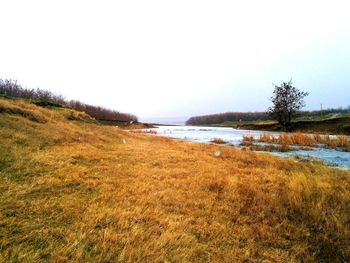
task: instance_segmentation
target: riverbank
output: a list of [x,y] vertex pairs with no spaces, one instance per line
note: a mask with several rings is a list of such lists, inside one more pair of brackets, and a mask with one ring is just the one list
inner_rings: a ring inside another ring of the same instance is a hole
[[[317,120],[302,120],[293,122],[291,128],[290,132],[300,131],[306,133],[334,134],[350,135],[350,117],[337,117],[333,118]],[[253,121],[249,122],[227,122],[216,124],[208,125],[214,127],[231,127],[236,129],[249,130],[275,131],[284,131],[281,125],[274,121]]]
[[285,160],[272,156],[220,146],[180,142],[165,138],[132,133],[119,128],[95,123],[82,113],[69,110],[51,110],[23,102],[0,99],[0,261],[8,262],[15,261],[43,262],[50,261],[108,262],[112,261],[133,262],[197,262],[265,261],[289,262],[298,261],[346,261],[350,256],[348,241],[350,237],[350,172],[329,168],[319,163],[308,161]]
[[350,137],[343,135],[332,135],[334,136],[315,134],[305,134],[300,132],[292,133],[269,132],[256,130],[242,130],[223,127],[184,126],[159,126],[156,128],[151,129],[137,130],[140,132],[151,134],[155,134],[183,141],[202,143],[213,143],[241,149],[248,149],[258,151],[268,152],[275,155],[286,158],[291,158],[314,159],[320,161],[329,166],[350,169]]

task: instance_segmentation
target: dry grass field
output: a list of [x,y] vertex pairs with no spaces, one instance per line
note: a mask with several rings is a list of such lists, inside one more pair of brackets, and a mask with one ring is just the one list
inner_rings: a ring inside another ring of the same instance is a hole
[[96,124],[83,114],[66,109],[45,109],[24,102],[0,99],[0,262],[242,262],[350,262],[350,172],[329,168],[314,162],[278,159],[269,155],[220,146],[178,142],[165,138],[128,132],[114,127]]

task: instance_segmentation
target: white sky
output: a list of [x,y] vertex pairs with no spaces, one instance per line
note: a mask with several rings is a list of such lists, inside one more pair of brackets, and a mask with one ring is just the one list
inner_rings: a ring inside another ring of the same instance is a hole
[[231,111],[265,110],[269,105],[269,98],[273,89],[272,83],[278,84],[293,78],[296,87],[311,93],[306,101],[309,109],[319,109],[321,102],[327,107],[350,106],[350,2],[344,1],[260,1],[164,1],[110,1],[64,0],[56,1],[0,0],[0,78],[17,79],[24,87],[49,89],[68,98],[136,114],[142,121],[158,117],[186,117],[194,115]]

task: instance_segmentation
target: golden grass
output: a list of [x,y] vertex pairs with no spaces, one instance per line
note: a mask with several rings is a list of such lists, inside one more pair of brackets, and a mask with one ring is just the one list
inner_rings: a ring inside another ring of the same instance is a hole
[[24,101],[22,100],[6,100],[0,98],[0,113],[21,116],[29,120],[40,123],[45,123],[51,121],[62,121],[63,119],[81,121],[87,122],[96,123],[95,119],[94,119],[87,114],[83,112],[79,112],[75,110],[67,108],[59,108],[55,109],[61,114],[58,114],[53,111],[49,111],[46,109]]
[[275,138],[271,135],[267,133],[262,133],[259,138],[258,140],[259,142],[268,143],[273,142]]
[[302,146],[311,146],[309,147],[315,146],[316,141],[314,137],[311,135],[307,135],[300,132],[296,132],[292,134],[291,137],[293,144],[299,145]]
[[256,141],[255,140],[254,136],[250,135],[243,135],[242,142],[241,144],[244,146],[249,146],[254,145],[252,144]]
[[[29,104],[22,101],[7,101],[3,99],[0,99],[0,113],[4,113],[17,115],[22,116],[32,121],[38,122],[40,123],[44,123],[48,121],[48,116],[40,109],[39,108]],[[50,113],[49,116],[51,115]]]
[[293,140],[292,139],[290,135],[289,137],[289,135],[285,133],[281,133],[278,138],[277,142],[279,143],[277,144],[286,145],[291,145],[293,144]]
[[[283,133],[277,136],[270,135],[266,133],[261,134],[257,141],[265,143],[277,143],[283,146],[296,145],[300,146],[313,147],[317,147],[319,146],[323,147],[336,148],[341,148],[346,151],[350,148],[350,137],[343,135],[335,135],[335,136],[315,134],[316,135],[309,134],[305,134],[300,132],[296,132],[291,134]],[[243,142],[247,139],[243,138]],[[256,140],[254,140],[249,143],[252,143]]]
[[48,118],[46,123],[35,122],[22,115],[0,113],[0,262],[233,262],[250,261],[267,262],[346,262],[350,257],[350,172],[328,168],[318,163],[289,161],[262,154],[214,145],[195,144],[175,141],[165,138],[132,133],[113,127],[66,120],[60,113],[34,107],[34,112],[39,111]]

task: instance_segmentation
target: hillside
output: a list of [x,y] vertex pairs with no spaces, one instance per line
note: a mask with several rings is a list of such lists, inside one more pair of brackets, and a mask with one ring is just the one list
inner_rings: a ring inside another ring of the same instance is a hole
[[350,172],[327,167],[315,162],[279,159],[268,155],[219,146],[179,142],[165,138],[132,133],[112,126],[98,124],[88,115],[74,110],[58,108],[44,108],[18,100],[0,99],[0,262],[235,262],[239,261],[308,262],[346,262],[350,260]]
[[24,88],[15,81],[10,79],[0,79],[0,97],[6,98],[19,99],[24,99],[33,103],[39,106],[58,108],[68,108],[87,113],[90,116],[95,119],[106,124],[116,125],[137,122],[138,120],[137,116],[133,115],[134,114],[123,113],[113,110],[99,106],[90,105],[76,100],[66,100],[62,95],[58,95],[48,90],[42,89],[32,89]]

